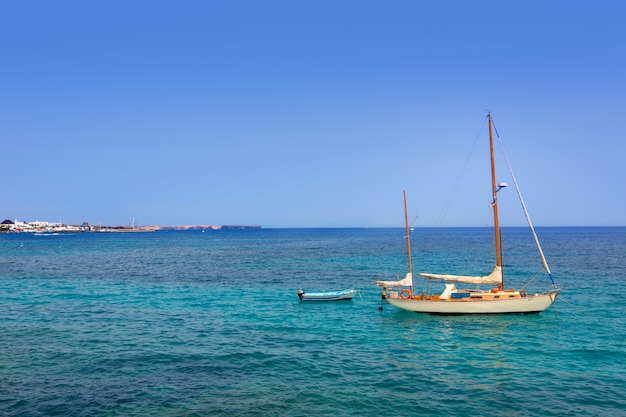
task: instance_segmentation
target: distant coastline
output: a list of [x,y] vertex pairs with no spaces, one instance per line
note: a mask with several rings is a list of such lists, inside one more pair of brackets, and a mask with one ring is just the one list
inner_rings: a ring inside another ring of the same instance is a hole
[[261,229],[262,227],[258,225],[199,225],[159,226],[160,225],[142,226],[116,226],[92,225],[87,222],[77,225],[69,225],[61,223],[54,223],[42,221],[27,222],[19,221],[4,220],[0,225],[0,232],[13,233],[56,233],[79,232],[151,232],[163,230],[234,230]]

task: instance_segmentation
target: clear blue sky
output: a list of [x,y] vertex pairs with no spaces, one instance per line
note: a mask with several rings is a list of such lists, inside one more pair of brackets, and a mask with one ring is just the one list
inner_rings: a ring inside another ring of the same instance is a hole
[[[267,227],[370,227],[403,225],[402,190],[407,189],[411,216],[419,215],[415,226],[488,226],[490,185],[485,117],[491,111],[536,226],[626,225],[626,2],[620,1],[232,1],[1,1],[0,30],[0,136],[2,144],[0,218],[114,225],[136,224],[252,224]],[[513,187],[500,193],[503,226],[524,224]],[[499,181],[511,182],[503,162],[498,162]]]

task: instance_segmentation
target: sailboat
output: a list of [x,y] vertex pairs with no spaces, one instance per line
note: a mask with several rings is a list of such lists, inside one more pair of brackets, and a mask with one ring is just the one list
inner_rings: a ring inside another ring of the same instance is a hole
[[[394,281],[377,281],[376,285],[382,287],[382,297],[392,305],[400,309],[414,312],[436,314],[499,314],[522,313],[541,313],[554,303],[560,292],[555,284],[545,257],[512,171],[511,172],[523,209],[541,258],[543,267],[551,281],[551,288],[545,292],[529,294],[526,290],[505,289],[502,262],[501,235],[498,216],[497,192],[508,184],[496,182],[493,137],[493,122],[490,112],[488,117],[491,166],[491,180],[493,199],[490,205],[493,210],[496,260],[494,269],[490,274],[483,276],[464,276],[448,274],[418,273],[418,276],[430,280],[443,280],[446,287],[441,294],[413,293],[413,277],[410,236],[406,199],[406,192],[404,192],[404,202],[408,266],[408,272],[402,280]],[[480,286],[490,286],[490,289],[460,289],[455,286],[458,283]]]

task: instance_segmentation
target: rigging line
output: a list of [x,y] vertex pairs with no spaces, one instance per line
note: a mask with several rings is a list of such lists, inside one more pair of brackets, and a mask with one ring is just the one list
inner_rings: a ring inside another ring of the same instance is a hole
[[461,181],[468,166],[472,155],[477,146],[477,144],[485,127],[486,119],[483,123],[479,132],[476,136],[475,140],[472,146],[465,159],[449,193],[444,202],[442,209],[435,222],[434,228],[440,226],[444,219],[450,206],[454,196],[460,185]]
[[408,218],[412,220],[410,221],[409,226],[413,226],[413,224],[417,222],[419,216],[419,212],[417,212],[417,213],[414,217],[410,217]]
[[[481,266],[485,266],[488,268],[493,268],[494,264],[490,254],[488,259],[485,257],[487,253],[475,253],[474,258],[474,264],[476,267]],[[493,231],[494,225],[494,221],[492,213],[486,211],[484,224],[484,228]],[[487,245],[493,239],[493,235],[488,236],[487,234],[483,235],[485,236],[479,235],[477,236],[481,236],[479,242],[480,245]],[[502,270],[504,274],[504,265],[502,265]]]
[[563,299],[563,297],[561,297],[559,298],[561,302],[565,302],[567,304],[571,307],[578,311],[580,313],[584,314],[588,314],[588,312],[584,310],[577,308],[577,306],[571,303],[566,300]]
[[500,144],[501,148],[503,154],[511,175],[521,204],[528,224],[530,228],[541,257],[544,267],[554,287],[555,284],[545,257],[531,220],[527,209],[525,204],[517,181],[503,144],[502,140],[497,131],[494,124],[494,129],[497,137]]
[[524,289],[536,279],[543,270],[543,268],[539,270],[527,283],[523,285],[520,289]]

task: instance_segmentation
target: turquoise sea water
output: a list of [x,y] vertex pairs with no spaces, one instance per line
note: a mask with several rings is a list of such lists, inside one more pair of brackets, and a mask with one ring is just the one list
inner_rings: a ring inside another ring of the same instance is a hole
[[[81,234],[50,236],[0,233],[0,415],[7,416],[382,416],[607,416],[626,415],[626,228],[541,228],[537,229],[554,276],[564,290],[553,308],[539,315],[483,316],[432,316],[400,311],[382,303],[374,281],[406,273],[406,252],[402,229],[295,229]],[[415,270],[434,272],[488,273],[493,265],[492,236],[488,229],[417,229],[412,236]],[[526,229],[503,229],[507,286],[518,288],[540,270],[538,257]],[[297,290],[335,290],[355,287],[362,293],[350,302],[316,304],[298,303]],[[542,274],[528,288],[544,290],[550,281]]]

